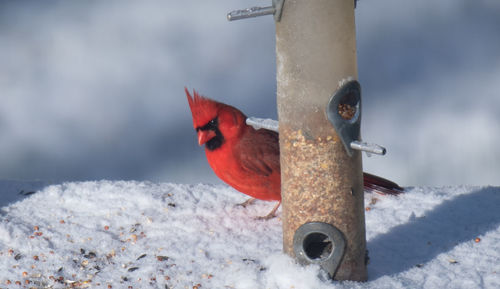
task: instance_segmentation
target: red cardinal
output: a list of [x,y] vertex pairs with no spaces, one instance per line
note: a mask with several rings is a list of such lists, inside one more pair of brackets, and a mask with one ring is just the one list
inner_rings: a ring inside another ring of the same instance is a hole
[[[205,150],[208,162],[218,177],[237,190],[252,197],[251,199],[241,205],[245,206],[257,199],[269,201],[278,201],[278,203],[268,215],[262,218],[266,219],[273,218],[281,202],[280,178],[279,141],[278,133],[264,129],[257,130],[246,124],[246,116],[239,110],[234,107],[221,103],[199,95],[195,90],[192,97],[186,87],[185,90],[193,118],[193,126],[197,132],[199,145],[205,145]],[[393,182],[364,172],[364,186],[365,190],[378,192],[384,194],[399,194],[404,190]]]

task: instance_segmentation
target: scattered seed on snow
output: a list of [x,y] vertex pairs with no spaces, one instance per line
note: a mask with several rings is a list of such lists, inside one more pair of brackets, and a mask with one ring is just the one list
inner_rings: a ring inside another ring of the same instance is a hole
[[167,256],[157,256],[157,260],[160,261],[166,261],[170,258]]

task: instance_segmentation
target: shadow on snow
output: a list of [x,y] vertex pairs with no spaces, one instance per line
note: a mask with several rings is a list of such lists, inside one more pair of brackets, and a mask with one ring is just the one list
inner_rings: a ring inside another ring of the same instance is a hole
[[17,201],[19,201],[33,194],[42,189],[48,185],[48,183],[40,181],[26,181],[4,180],[0,180],[0,208],[7,206]]
[[424,265],[440,254],[449,251],[459,244],[473,240],[477,237],[497,227],[500,222],[500,187],[486,187],[468,194],[460,195],[439,205],[421,217],[409,219],[408,223],[397,226],[385,234],[377,236],[367,244],[370,254],[369,276],[372,280],[383,276],[403,272],[419,264]]

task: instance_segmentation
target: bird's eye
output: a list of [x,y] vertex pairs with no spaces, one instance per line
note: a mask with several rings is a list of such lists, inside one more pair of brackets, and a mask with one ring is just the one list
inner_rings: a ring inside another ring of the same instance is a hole
[[201,127],[197,127],[196,130],[197,132],[201,130],[201,131],[214,130],[218,129],[218,121],[217,117],[210,121],[205,125]]

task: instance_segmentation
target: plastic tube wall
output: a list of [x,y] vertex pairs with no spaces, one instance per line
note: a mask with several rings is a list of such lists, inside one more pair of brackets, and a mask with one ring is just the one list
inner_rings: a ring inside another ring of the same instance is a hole
[[333,225],[343,233],[347,244],[343,258],[334,278],[340,280],[353,280],[362,281],[367,279],[365,256],[366,241],[365,236],[364,205],[361,153],[356,150],[352,157],[348,156],[340,139],[326,115],[326,109],[329,99],[338,88],[341,80],[357,77],[356,49],[354,14],[354,1],[350,0],[285,0],[281,21],[276,23],[277,91],[280,140],[283,210],[283,237],[284,251],[294,257],[293,240],[296,230],[302,225],[309,222],[322,222]]

